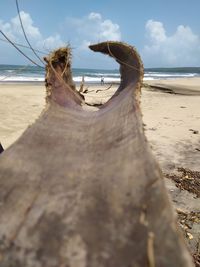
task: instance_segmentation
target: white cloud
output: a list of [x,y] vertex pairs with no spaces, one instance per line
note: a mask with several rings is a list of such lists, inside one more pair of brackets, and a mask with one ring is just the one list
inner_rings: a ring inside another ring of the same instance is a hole
[[82,48],[83,44],[109,40],[115,40],[117,41],[121,39],[121,34],[119,25],[115,23],[108,19],[104,20],[101,14],[93,12],[91,12],[88,16],[78,19],[80,18],[67,18],[66,23],[69,26],[70,25],[76,35],[76,42],[80,44]]
[[146,26],[146,30],[148,31],[152,41],[158,42],[162,42],[166,40],[166,37],[165,30],[162,23],[157,21],[149,20],[148,22],[147,20]]
[[[59,34],[56,34],[45,38],[40,31],[38,27],[35,26],[30,14],[23,11],[21,11],[20,14],[26,34],[30,42],[34,48],[40,49],[44,50],[44,46],[47,50],[50,50],[60,46],[64,45],[64,43],[61,38]],[[20,22],[18,16],[17,16],[13,18],[8,22],[4,22],[0,20],[0,27],[5,34],[13,41],[20,43],[26,43],[23,35],[23,31],[22,31]]]
[[11,29],[11,24],[9,23],[4,23],[1,19],[0,22],[0,28],[9,38],[14,39],[15,39],[14,35],[13,34],[12,27]]
[[[27,36],[33,47],[37,49],[49,52],[48,51],[67,44],[62,41],[63,37],[69,43],[70,43],[73,49],[73,61],[76,66],[94,67],[105,66],[113,66],[112,60],[107,57],[102,57],[100,54],[91,52],[88,48],[90,44],[102,41],[111,40],[121,40],[121,34],[119,25],[113,22],[109,19],[104,19],[100,13],[94,12],[89,13],[88,15],[81,18],[67,18],[63,24],[63,28],[61,28],[62,38],[60,34],[53,34],[50,36],[44,36],[37,25],[35,25],[34,21],[29,13],[22,11],[20,13]],[[18,16],[17,16],[7,21],[0,20],[0,27],[10,39],[18,43],[26,44],[23,34]],[[0,45],[0,57],[3,63],[24,63],[23,58],[20,54],[17,54],[15,48],[8,50],[9,45],[2,42]],[[31,51],[25,50],[26,54],[34,58]]]
[[119,25],[117,24],[113,24],[111,20],[106,20],[101,23],[101,31],[99,33],[100,38],[103,40],[109,39],[110,40],[120,40],[121,38],[120,30],[119,29]]
[[47,37],[46,39],[42,39],[42,40],[37,42],[36,46],[42,49],[51,50],[55,49],[56,47],[60,47],[66,45],[62,40],[59,34],[55,34],[57,35]]
[[88,50],[89,45],[91,45],[91,42],[86,40],[83,40],[81,44],[78,49],[81,50]]
[[119,41],[121,39],[121,35],[120,28],[118,24],[109,19],[105,19],[100,13],[92,12],[87,15],[81,18],[67,17],[65,23],[65,29],[64,29],[67,34],[66,38],[67,38],[72,45],[73,49],[73,62],[75,66],[81,67],[104,68],[102,67],[111,68],[116,68],[116,64],[112,59],[108,57],[104,57],[99,53],[94,53],[87,47],[91,44],[94,44],[99,42],[111,40],[115,41]]
[[146,65],[151,66],[161,66],[165,67],[170,66],[168,67],[175,66],[199,66],[200,58],[200,40],[199,36],[195,34],[189,26],[179,25],[176,30],[174,34],[170,35],[167,35],[163,23],[158,21],[150,20],[146,22],[146,29],[148,44],[144,48],[142,52],[143,59]]
[[102,18],[101,14],[93,12],[91,12],[88,17],[90,20],[94,20],[92,19],[97,20],[101,20]]
[[[41,34],[38,28],[33,25],[33,21],[31,17],[28,13],[26,13],[23,11],[21,11],[20,14],[20,16],[22,20],[24,28],[26,33],[29,38],[37,39],[38,38],[42,38]],[[14,34],[20,37],[24,34],[23,33],[21,27],[21,26],[18,15],[16,17],[11,19],[11,27]]]

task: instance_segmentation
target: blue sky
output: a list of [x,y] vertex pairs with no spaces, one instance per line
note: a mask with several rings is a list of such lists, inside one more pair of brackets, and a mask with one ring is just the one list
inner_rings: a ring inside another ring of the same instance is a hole
[[[19,0],[21,15],[27,35],[33,47],[47,52],[55,48],[70,43],[73,49],[73,67],[100,68],[112,68],[116,67],[112,60],[107,57],[95,54],[86,48],[91,43],[107,40],[118,40],[126,42],[136,47],[142,58],[145,67],[166,67],[189,66],[200,66],[200,15],[199,17],[200,4],[200,0],[170,0],[166,1],[162,0],[142,0],[138,1],[130,0],[103,0],[99,1],[85,0],[75,0],[71,1],[63,0]],[[15,0],[1,0],[0,5],[0,28],[14,41],[20,43],[25,44],[17,15]],[[8,44],[0,42],[0,64],[30,64]],[[30,56],[34,58],[30,51],[24,50]]]

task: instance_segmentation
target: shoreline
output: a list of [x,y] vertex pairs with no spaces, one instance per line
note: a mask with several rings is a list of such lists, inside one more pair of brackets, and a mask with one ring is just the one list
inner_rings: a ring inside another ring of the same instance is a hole
[[[148,87],[155,90],[162,91],[167,93],[167,89],[173,93],[187,94],[187,93],[191,92],[191,94],[199,94],[200,90],[200,77],[186,77],[182,78],[178,78],[156,79],[143,79],[143,87]],[[0,86],[14,85],[17,86],[21,85],[36,86],[40,86],[44,85],[45,87],[45,81],[0,81]],[[88,86],[92,87],[101,86],[100,82],[85,82],[85,87],[89,87]],[[112,84],[114,86],[120,85],[120,82],[112,81],[114,82],[104,82],[104,86],[108,84],[108,86]],[[76,86],[80,86],[82,82],[76,81],[74,81],[74,82]]]

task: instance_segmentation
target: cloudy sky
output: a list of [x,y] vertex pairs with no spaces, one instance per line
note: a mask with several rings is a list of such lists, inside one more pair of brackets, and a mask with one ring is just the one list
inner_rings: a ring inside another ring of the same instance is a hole
[[[18,0],[19,4],[21,17],[29,40],[34,48],[44,51],[46,53],[57,47],[65,45],[69,43],[72,47],[74,67],[97,68],[114,68],[116,65],[107,57],[95,54],[88,49],[88,45],[94,43],[106,40],[112,40],[123,41],[135,46],[140,54],[144,63],[144,67],[170,67],[193,66],[200,66],[200,18],[199,14],[200,6],[200,0],[152,0],[142,0],[138,1],[130,0],[103,0],[99,1],[89,0],[75,0],[71,1],[63,0],[55,1],[51,0]],[[26,44],[25,40],[22,33],[15,3],[15,0],[0,0],[0,28],[12,41],[23,44]],[[29,64],[28,61],[6,42],[0,41],[0,64]],[[32,58],[36,60],[31,51],[24,49],[23,51]]]

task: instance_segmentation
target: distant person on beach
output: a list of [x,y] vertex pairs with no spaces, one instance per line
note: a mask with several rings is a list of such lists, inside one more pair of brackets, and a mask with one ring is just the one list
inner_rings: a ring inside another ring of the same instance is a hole
[[0,142],[0,155],[4,150],[2,146]]
[[101,77],[101,85],[104,85],[104,77]]

